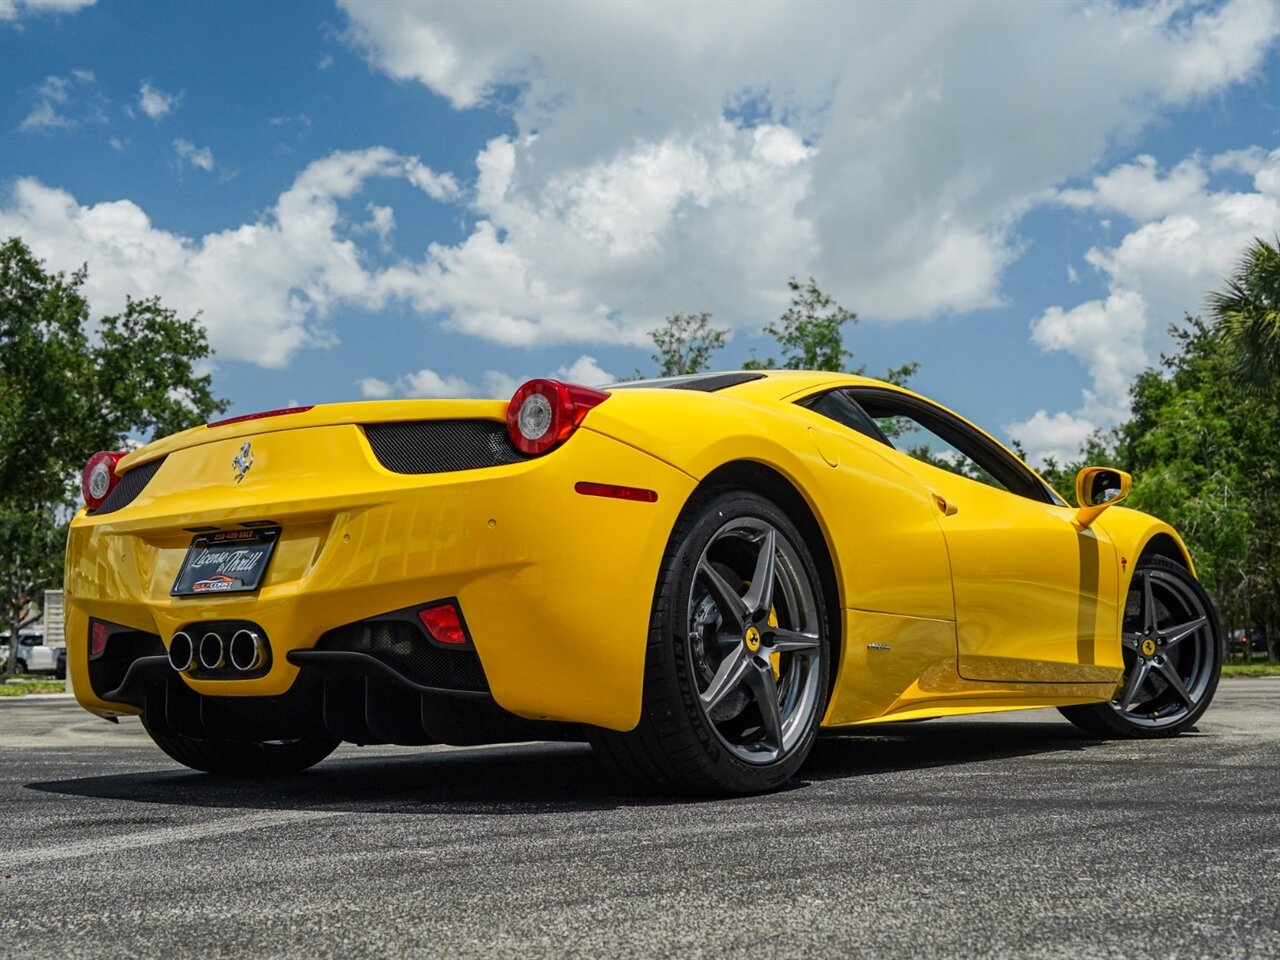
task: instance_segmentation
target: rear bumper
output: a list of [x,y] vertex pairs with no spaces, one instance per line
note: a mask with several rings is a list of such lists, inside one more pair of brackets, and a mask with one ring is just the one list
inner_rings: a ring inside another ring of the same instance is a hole
[[[171,671],[163,686],[211,700],[287,697],[298,682],[305,655],[328,630],[389,611],[454,596],[462,609],[496,706],[519,717],[629,729],[637,723],[650,608],[659,564],[677,515],[696,484],[691,477],[624,444],[582,428],[565,446],[540,459],[489,469],[409,476],[387,472],[370,454],[357,426],[345,425],[272,434],[263,440],[253,485],[236,486],[222,477],[240,438],[171,454],[156,482],[171,477],[128,508],[97,518],[82,513],[73,523],[67,549],[66,602],[68,655],[79,701],[100,714],[139,713],[145,703],[108,699],[89,682],[87,649],[90,617],[167,639],[193,622],[242,619],[260,624],[270,637],[274,655],[268,673],[251,679],[199,680]],[[196,528],[265,521],[280,523],[282,536],[261,588],[252,594],[174,598],[168,595]],[[338,460],[327,484],[312,476],[272,484],[271,463],[315,456],[318,445]],[[644,503],[578,495],[573,486],[583,480],[656,489],[658,502]],[[206,462],[218,483],[183,478],[203,476]]]

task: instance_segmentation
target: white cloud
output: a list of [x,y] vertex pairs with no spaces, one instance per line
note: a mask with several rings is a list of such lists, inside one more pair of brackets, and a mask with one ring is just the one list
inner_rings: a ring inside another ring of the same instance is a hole
[[1204,192],[1208,177],[1199,157],[1189,157],[1164,176],[1160,175],[1154,158],[1143,154],[1133,162],[1119,166],[1104,175],[1093,178],[1092,188],[1062,190],[1057,193],[1058,201],[1069,206],[1114,210],[1136,221],[1151,220],[1181,208]]
[[373,377],[368,377],[358,380],[357,384],[362,396],[367,399],[384,399],[390,397],[394,390],[394,385],[384,380]]
[[58,13],[72,13],[94,4],[97,0],[0,0],[0,21],[16,21],[25,16]]
[[[1207,291],[1219,288],[1253,237],[1280,234],[1280,198],[1276,197],[1280,151],[1252,147],[1208,159],[1193,155],[1163,174],[1151,158],[1141,157],[1094,179],[1091,187],[1060,191],[1055,197],[1067,205],[1100,213],[1119,212],[1133,221],[1133,227],[1114,246],[1090,248],[1084,259],[1107,279],[1108,295],[1069,307],[1052,306],[1032,323],[1032,341],[1046,351],[1067,351],[1082,361],[1090,373],[1091,387],[1083,391],[1081,405],[1073,414],[1039,412],[1029,420],[1006,428],[1026,446],[1033,459],[1063,451],[1066,424],[1087,436],[1093,429],[1110,427],[1129,411],[1128,389],[1135,375],[1152,364],[1168,343],[1167,327],[1189,313],[1200,313]],[[1210,174],[1229,170],[1253,175],[1255,192],[1214,189]]]
[[[102,115],[99,99],[90,92],[89,103],[85,102],[85,91],[95,83],[95,77],[92,71],[76,69],[66,76],[47,76],[35,89],[35,103],[18,128],[23,131],[65,129],[76,127],[86,120],[101,122],[106,118]],[[77,95],[73,101],[73,93]]]
[[[349,17],[348,39],[387,75],[424,84],[462,110],[514,94],[515,135],[491,142],[477,159],[473,231],[460,244],[433,246],[428,262],[387,280],[424,310],[447,311],[455,328],[513,345],[571,340],[640,343],[645,332],[673,310],[710,309],[723,321],[750,328],[776,316],[786,276],[814,274],[836,298],[868,317],[894,320],[999,304],[1002,271],[1020,254],[1017,220],[1053,188],[1088,171],[1110,145],[1172,110],[1255,75],[1280,28],[1275,5],[1238,0],[1215,6],[1089,4],[749,4],[506,4],[496,16],[493,5],[340,2]],[[1139,161],[1129,176],[1146,190],[1116,209],[1136,218],[1162,216],[1203,188],[1195,163],[1153,183]],[[1121,202],[1120,172],[1094,187],[1089,202]]]
[[390,207],[369,203],[366,208],[370,215],[366,222],[354,228],[354,232],[360,234],[372,234],[377,237],[381,246],[385,250],[389,249],[391,238],[396,226],[394,209]]
[[138,106],[150,119],[157,120],[170,113],[181,99],[181,95],[170,94],[153,86],[148,82],[143,82],[138,95]]
[[617,378],[612,374],[605,371],[599,366],[594,357],[587,355],[582,355],[571,364],[559,368],[557,372],[560,379],[589,386],[599,386],[615,382]]
[[217,355],[273,367],[283,366],[299,348],[333,342],[326,318],[336,304],[373,311],[381,308],[394,290],[387,278],[400,266],[381,273],[366,267],[363,251],[352,238],[358,228],[345,218],[340,205],[354,197],[370,177],[394,177],[415,184],[427,195],[457,193],[452,178],[429,171],[415,158],[405,158],[386,148],[374,147],[363,151],[334,153],[307,166],[262,219],[196,238],[157,228],[142,209],[128,199],[82,206],[72,195],[29,177],[17,179],[0,206],[0,235],[20,235],[52,269],[71,270],[86,262],[91,267],[85,293],[99,314],[121,307],[125,296],[143,297],[160,294],[167,304],[186,316],[200,311]]
[[1060,411],[1051,416],[1043,409],[1039,409],[1029,420],[1009,428],[1013,434],[1026,448],[1030,460],[1037,465],[1042,465],[1047,458],[1053,458],[1061,465],[1070,464],[1076,460],[1083,445],[1097,428],[1092,421]]
[[442,375],[426,367],[416,372],[408,374],[403,378],[404,394],[410,397],[435,398],[456,398],[474,396],[476,391],[463,377]]
[[1033,325],[1032,341],[1046,351],[1063,350],[1070,352],[1088,365],[1095,387],[1085,395],[1090,414],[1114,420],[1127,410],[1126,395],[1132,376],[1146,364],[1146,355],[1143,343],[1149,320],[1146,302],[1140,294],[1128,289],[1120,289],[1103,300],[1091,300],[1068,310],[1055,306],[1046,311]]
[[511,376],[501,371],[489,370],[482,375],[482,389],[481,394],[485,397],[508,399],[513,396],[517,389],[524,381]]
[[209,147],[199,148],[185,139],[174,139],[173,146],[180,160],[185,160],[195,166],[208,172],[212,171],[215,165],[212,153]]
[[520,382],[500,371],[492,370],[484,371],[479,387],[463,377],[438,373],[428,367],[390,381],[374,377],[365,377],[356,382],[363,398],[370,399],[386,399],[392,397],[435,398],[490,398],[509,399]]

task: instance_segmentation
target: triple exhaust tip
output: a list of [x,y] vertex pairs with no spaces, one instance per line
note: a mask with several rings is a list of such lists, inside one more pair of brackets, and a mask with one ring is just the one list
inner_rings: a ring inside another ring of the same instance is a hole
[[233,633],[229,642],[225,642],[221,634],[213,631],[206,632],[197,643],[191,635],[184,631],[177,631],[171,639],[167,658],[174,669],[182,673],[191,673],[198,667],[207,670],[217,670],[229,664],[234,670],[245,673],[257,670],[265,661],[265,646],[258,631],[245,628]]

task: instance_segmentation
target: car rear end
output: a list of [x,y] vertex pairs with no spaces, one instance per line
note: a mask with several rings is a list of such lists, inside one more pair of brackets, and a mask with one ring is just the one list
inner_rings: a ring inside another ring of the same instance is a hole
[[[591,430],[590,403],[551,391],[545,405],[536,390],[519,405],[492,401],[417,401],[345,404],[289,410],[198,427],[105,462],[85,477],[89,505],[71,523],[65,583],[68,657],[77,697],[86,708],[105,716],[142,713],[152,731],[198,738],[269,740],[324,735],[355,742],[485,742],[551,733],[530,721],[628,728],[637,720],[651,592],[666,539],[695,480],[657,458]],[[535,431],[543,427],[550,406],[549,443],[521,443],[522,411]]]

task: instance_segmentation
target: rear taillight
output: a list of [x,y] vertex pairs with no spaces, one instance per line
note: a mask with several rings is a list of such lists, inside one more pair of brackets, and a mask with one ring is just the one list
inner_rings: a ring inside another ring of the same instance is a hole
[[115,471],[118,461],[125,456],[126,452],[103,452],[95,453],[87,463],[82,476],[82,491],[86,505],[90,510],[95,509],[103,503],[119,481]]
[[590,410],[608,398],[608,393],[578,384],[567,384],[556,380],[536,379],[525,383],[516,391],[508,407],[506,420],[510,440],[521,452],[536,456],[546,452],[572,435]]

